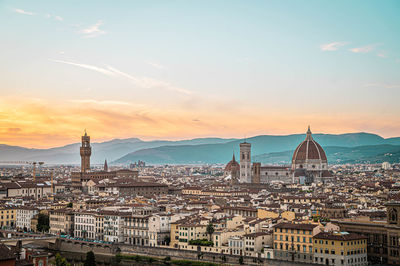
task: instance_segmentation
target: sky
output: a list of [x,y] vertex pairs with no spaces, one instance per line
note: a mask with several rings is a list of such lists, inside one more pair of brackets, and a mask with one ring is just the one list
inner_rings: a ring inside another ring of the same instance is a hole
[[242,138],[262,134],[287,134],[304,133],[309,125],[314,133],[329,133],[370,132],[386,137],[400,137],[400,1],[370,1],[366,0],[338,1],[289,0],[263,1],[214,0],[128,1],[14,1],[0,0],[0,143],[27,147],[46,148],[78,142],[85,128],[94,141],[136,137],[146,140],[159,139],[187,139],[201,137],[231,137]]

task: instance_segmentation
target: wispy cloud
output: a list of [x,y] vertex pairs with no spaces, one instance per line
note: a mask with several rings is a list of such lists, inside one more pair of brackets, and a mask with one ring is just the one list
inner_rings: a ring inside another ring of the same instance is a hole
[[374,44],[369,45],[360,47],[358,47],[349,49],[349,51],[353,52],[354,53],[368,53],[374,50],[374,49],[376,45]]
[[143,88],[158,88],[176,92],[188,95],[192,94],[192,92],[185,89],[174,86],[167,82],[157,80],[152,78],[144,77],[137,77],[130,75],[110,66],[106,68],[117,74],[130,80],[136,85]]
[[368,84],[364,84],[363,87],[375,87],[391,89],[394,88],[400,88],[400,84],[396,84],[380,83],[366,83]]
[[147,61],[146,63],[151,66],[155,68],[163,70],[167,68],[165,66],[160,64],[160,63],[153,62],[151,61]]
[[21,14],[33,16],[31,15],[35,15],[35,13],[31,12],[21,9],[16,8],[15,7],[14,12]]
[[335,51],[348,44],[348,42],[331,42],[333,43],[322,44],[320,47],[322,51]]
[[88,38],[96,37],[102,35],[106,34],[107,32],[99,28],[103,25],[103,23],[102,21],[98,21],[97,23],[93,25],[79,31],[79,33],[83,35]]
[[147,77],[137,77],[124,72],[117,69],[113,67],[109,66],[105,68],[84,64],[61,60],[49,59],[51,61],[75,66],[83,68],[90,70],[95,71],[102,74],[113,77],[122,77],[127,79],[131,81],[134,85],[142,88],[153,89],[162,89],[172,91],[183,94],[188,95],[194,94],[190,91],[179,87],[174,86],[170,83]]
[[109,70],[103,68],[90,65],[85,64],[77,63],[66,61],[61,60],[49,59],[49,60],[54,62],[66,64],[75,66],[91,70],[109,76],[115,76],[117,75],[113,72]]
[[89,104],[106,105],[122,105],[127,106],[132,104],[128,102],[119,101],[103,100],[85,99],[76,99],[74,100],[69,100],[70,102],[84,104]]

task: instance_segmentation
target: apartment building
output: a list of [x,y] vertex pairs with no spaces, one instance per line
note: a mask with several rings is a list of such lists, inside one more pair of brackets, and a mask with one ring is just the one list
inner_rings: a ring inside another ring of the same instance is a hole
[[18,210],[14,207],[3,206],[5,207],[0,207],[0,228],[4,228],[4,227],[8,228],[12,228],[15,227],[16,223],[16,210]]
[[313,263],[313,241],[312,237],[321,231],[318,224],[292,223],[281,223],[274,226],[273,238],[274,244],[274,258],[284,260],[296,262],[294,261],[309,263]]
[[242,236],[233,236],[229,238],[228,245],[230,252],[231,255],[240,255],[240,256],[244,255],[244,237]]
[[74,223],[74,236],[79,238],[90,239],[95,240],[96,238],[96,225],[95,227],[96,212],[83,211],[81,212],[75,212]]
[[367,237],[355,233],[339,232],[330,233],[326,232],[321,232],[313,237],[314,241],[314,263],[319,264],[330,265],[361,266],[368,265],[367,258]]
[[[102,214],[103,221],[104,241],[119,243],[124,242],[124,216],[122,213],[110,211],[104,211],[100,213]],[[96,219],[101,218],[96,216],[95,220]]]
[[104,241],[104,215],[101,213],[95,215],[95,239],[100,241]]
[[147,246],[149,246],[149,220],[151,215],[132,214],[124,216],[124,233],[125,243],[128,244]]
[[16,211],[16,226],[17,228],[29,231],[31,230],[31,221],[34,216],[39,213],[38,209],[37,209],[33,207],[25,206],[21,206],[23,207],[19,207]]
[[62,209],[51,210],[49,211],[50,233],[53,234],[65,234],[67,235],[74,236],[74,223],[75,221],[74,216],[74,212],[70,209],[64,208]]
[[257,233],[252,233],[243,235],[244,251],[244,255],[247,256],[257,256],[258,253],[261,253],[262,250],[265,245],[270,246],[272,246],[273,239],[272,238],[272,231],[271,233],[263,232],[255,232]]
[[177,216],[172,215],[170,214],[160,213],[158,214],[154,214],[150,217],[149,222],[149,245],[154,247],[155,246],[165,245],[166,243],[166,238],[170,236],[170,223],[176,220],[177,220]]

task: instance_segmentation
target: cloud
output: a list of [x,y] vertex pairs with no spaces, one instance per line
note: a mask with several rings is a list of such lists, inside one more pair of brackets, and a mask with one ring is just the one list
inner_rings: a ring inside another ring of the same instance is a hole
[[97,23],[84,29],[80,30],[79,33],[84,35],[85,37],[90,38],[99,36],[108,33],[100,28],[101,25],[103,25],[103,23],[102,21],[98,21]]
[[395,84],[379,83],[366,83],[368,84],[364,84],[363,87],[377,87],[390,89],[395,88],[400,88],[400,84]]
[[49,19],[52,18],[58,21],[63,21],[64,19],[60,16],[50,14],[46,14],[45,17]]
[[157,80],[152,78],[144,77],[135,77],[126,73],[123,72],[110,66],[107,67],[107,68],[117,74],[130,80],[136,85],[140,87],[147,88],[159,88],[171,91],[174,91],[179,93],[188,95],[192,94],[192,92],[182,88],[176,87],[167,82]]
[[374,49],[376,45],[367,45],[367,46],[352,48],[348,50],[352,52],[355,53],[366,53],[370,52]]
[[383,58],[387,58],[387,56],[386,52],[382,51],[378,53],[377,56]]
[[66,64],[76,66],[94,71],[95,71],[102,74],[109,76],[115,76],[117,75],[113,72],[109,70],[102,68],[90,65],[77,63],[66,61],[51,59],[49,59],[49,60],[54,62]]
[[77,99],[75,100],[69,100],[70,102],[84,104],[89,104],[106,105],[122,105],[129,106],[132,104],[128,102],[119,101],[103,100],[102,101],[91,99]]
[[120,77],[125,78],[131,81],[134,85],[142,88],[146,88],[151,89],[155,88],[167,90],[177,92],[181,94],[190,95],[194,93],[190,91],[179,87],[174,86],[170,83],[151,78],[147,77],[136,77],[121,71],[113,67],[109,66],[106,68],[99,67],[91,65],[84,64],[66,61],[61,60],[49,59],[50,61],[60,63],[71,65],[91,70],[108,76],[115,77]]
[[320,47],[322,51],[335,51],[344,46],[348,44],[348,42],[331,42],[333,43],[324,44],[323,43]]
[[14,11],[15,12],[21,14],[33,16],[31,15],[35,15],[35,13],[20,9],[15,8]]
[[145,63],[147,63],[147,64],[155,68],[163,70],[167,68],[166,67],[158,63],[149,61]]

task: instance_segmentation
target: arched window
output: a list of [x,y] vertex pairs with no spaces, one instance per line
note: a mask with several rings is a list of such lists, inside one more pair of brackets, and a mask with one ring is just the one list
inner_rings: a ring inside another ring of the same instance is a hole
[[394,208],[390,210],[389,213],[389,222],[392,223],[397,223],[398,218],[398,214],[396,208],[395,210]]

